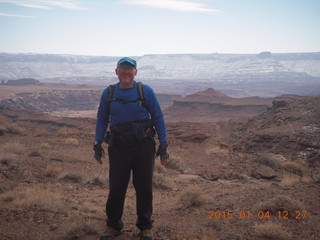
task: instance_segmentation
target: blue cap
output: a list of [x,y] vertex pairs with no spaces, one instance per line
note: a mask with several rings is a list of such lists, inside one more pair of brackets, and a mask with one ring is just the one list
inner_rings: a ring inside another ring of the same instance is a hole
[[137,66],[136,60],[133,59],[128,57],[124,57],[120,59],[117,63],[117,67],[127,66],[136,68]]

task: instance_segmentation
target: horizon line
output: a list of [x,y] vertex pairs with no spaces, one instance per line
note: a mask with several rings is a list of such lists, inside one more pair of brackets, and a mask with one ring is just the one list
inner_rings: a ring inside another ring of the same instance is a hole
[[[291,54],[312,53],[320,53],[320,49],[319,51],[302,51],[296,52],[298,51],[290,52],[280,52],[262,51],[254,53],[244,53],[246,52],[241,53],[227,52],[221,52],[201,53],[152,53],[148,53],[141,55],[132,55],[130,54],[126,56],[136,57],[140,57],[154,55],[204,55],[223,54],[244,55],[257,55],[262,53],[279,54]],[[118,57],[125,56],[121,54],[119,55],[97,55],[91,54],[69,53],[49,53],[29,52],[8,52],[0,51],[0,54],[13,54],[20,55],[18,54],[25,55],[63,55],[76,56],[97,57]]]

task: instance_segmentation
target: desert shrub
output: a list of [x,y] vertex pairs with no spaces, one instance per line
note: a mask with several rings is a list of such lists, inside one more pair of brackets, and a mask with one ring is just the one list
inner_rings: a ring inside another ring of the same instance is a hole
[[307,163],[303,161],[298,162],[288,161],[282,156],[269,153],[263,153],[265,154],[261,154],[258,158],[258,162],[262,164],[266,165],[272,168],[281,168],[288,172],[301,176],[303,175],[303,171],[307,168]]
[[33,151],[28,155],[31,157],[39,157],[42,155],[37,151]]
[[63,135],[78,134],[79,132],[80,131],[76,128],[63,126],[64,127],[60,127],[57,132],[58,132],[59,135]]
[[283,229],[280,225],[275,223],[268,222],[266,223],[260,224],[256,224],[254,227],[255,232],[256,236],[260,239],[272,239],[283,240],[287,240],[291,239],[291,235]]
[[155,166],[155,172],[161,174],[165,174],[167,172],[165,167],[158,162],[160,161],[156,161]]
[[32,208],[49,209],[56,210],[61,209],[62,204],[61,203],[59,194],[55,193],[52,192],[46,189],[36,186],[37,187],[32,187],[20,190],[9,191],[1,195],[0,196],[0,202],[13,204],[15,206],[23,208]]
[[44,127],[35,127],[37,128],[33,129],[33,136],[39,137],[40,136],[47,136],[48,134],[48,130]]
[[67,230],[67,239],[81,239],[86,236],[89,235],[94,235],[98,234],[98,232],[95,228],[95,225],[89,221],[85,219],[80,218],[73,221],[72,222],[69,226],[68,224],[69,230]]
[[244,180],[250,178],[244,174],[240,174],[236,172],[233,171],[235,170],[226,170],[225,173],[220,174],[219,177],[220,178],[227,180]]
[[6,124],[5,127],[5,132],[12,134],[24,135],[25,133],[25,128],[15,123],[9,123],[11,124]]
[[165,176],[166,175],[156,172],[154,172],[153,179],[153,186],[159,189],[172,189],[173,185]]
[[288,211],[290,217],[292,214],[294,214],[294,211],[301,211],[305,210],[305,207],[303,203],[299,201],[290,198],[286,196],[282,196],[280,195],[275,198],[268,201],[266,201],[256,205],[254,208],[257,211],[269,211],[274,214],[276,214],[278,210],[279,211]]
[[200,190],[195,187],[189,187],[185,192],[180,195],[180,201],[182,204],[184,208],[195,207],[200,207],[205,205],[210,202],[209,201],[208,198],[204,196]]
[[306,167],[305,166],[303,163],[299,163],[290,161],[291,162],[288,162],[284,163],[282,167],[284,167],[282,168],[288,172],[301,176],[303,175],[303,171],[304,171]]
[[17,154],[18,155],[22,155],[27,152],[28,149],[22,144],[18,142],[10,142],[12,143],[8,143],[4,144],[2,148],[4,152],[9,153]]
[[100,178],[101,177],[97,177],[87,182],[87,184],[97,186],[104,187],[106,184],[107,183]]
[[219,163],[219,168],[224,169],[228,169],[229,165],[229,163],[227,162],[221,162],[223,163]]
[[[17,160],[19,157],[17,155],[13,154],[0,154],[0,164],[11,168],[17,168],[19,165]],[[0,172],[1,174],[1,170]]]
[[283,156],[279,155],[277,155],[269,153],[262,153],[258,158],[258,162],[262,164],[266,165],[272,168],[277,168],[281,167],[282,163],[286,160]]
[[55,178],[59,176],[61,171],[61,169],[57,167],[49,165],[49,167],[48,165],[45,171],[45,175],[44,173],[45,176]]
[[312,183],[313,181],[312,177],[310,176],[304,176],[301,178],[301,182],[306,183]]
[[79,140],[75,138],[67,138],[66,140],[65,138],[65,143],[71,145],[79,145]]
[[83,180],[83,176],[79,174],[73,173],[69,173],[65,175],[61,178],[60,177],[60,181],[71,182],[77,183],[81,183]]
[[182,168],[180,159],[179,159],[175,157],[170,157],[168,162],[166,166],[168,168],[176,170],[180,172],[182,172]]
[[4,165],[9,167],[13,165],[12,158],[6,157],[4,157],[0,159],[0,164]]
[[51,147],[49,143],[41,143],[40,146],[41,149],[46,150],[50,149]]
[[320,173],[313,173],[311,179],[316,183],[320,183]]
[[281,184],[284,186],[290,186],[294,185],[299,182],[300,182],[300,178],[298,176],[294,175],[284,175],[281,181]]

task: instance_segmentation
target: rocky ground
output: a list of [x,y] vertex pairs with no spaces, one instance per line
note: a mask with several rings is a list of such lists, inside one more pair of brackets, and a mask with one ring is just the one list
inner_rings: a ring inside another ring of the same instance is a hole
[[[170,141],[171,161],[166,168],[162,167],[157,159],[154,177],[154,231],[156,239],[182,240],[187,239],[299,239],[320,239],[320,186],[320,131],[320,97],[287,97],[273,102],[273,106],[264,113],[246,120],[231,120],[220,122],[168,122],[168,134]],[[107,158],[102,166],[96,163],[92,156],[92,143],[95,121],[87,118],[64,118],[45,115],[39,112],[18,111],[2,108],[0,118],[0,239],[8,240],[15,239],[53,239],[97,239],[104,228],[105,218],[104,210],[108,189],[108,169]],[[124,234],[116,239],[137,239],[134,190],[131,183],[127,193],[124,217]]]

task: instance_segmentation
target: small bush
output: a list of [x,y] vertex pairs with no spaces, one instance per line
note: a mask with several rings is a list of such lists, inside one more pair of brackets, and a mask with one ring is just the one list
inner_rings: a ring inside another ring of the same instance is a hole
[[69,225],[70,228],[71,229],[67,230],[67,239],[81,239],[87,236],[88,235],[94,235],[98,234],[98,232],[95,228],[95,225],[91,223],[91,222],[84,219],[80,219],[80,220],[77,219],[74,221]]
[[0,164],[4,165],[9,167],[13,165],[12,160],[11,158],[5,157],[1,159],[0,160]]
[[95,178],[87,182],[87,184],[97,186],[104,187],[106,184],[106,182],[105,182],[98,177]]
[[165,177],[165,175],[155,172],[154,171],[153,180],[153,184],[156,188],[163,189],[172,189],[172,187],[173,187],[171,182]]
[[4,152],[9,153],[17,154],[18,155],[22,155],[27,152],[28,149],[22,144],[18,142],[10,142],[12,143],[7,143],[2,147],[4,148],[2,148]]
[[287,171],[288,172],[301,176],[303,175],[303,171],[304,171],[306,167],[301,163],[291,162],[285,162],[287,163],[283,164],[283,169]]
[[67,138],[65,141],[66,144],[73,145],[79,145],[79,140],[75,138]]
[[192,207],[200,207],[208,203],[209,202],[208,200],[197,188],[193,187],[189,187],[185,192],[181,194],[180,199],[181,204],[182,202],[183,207],[187,208]]
[[60,177],[60,181],[64,181],[69,182],[79,183],[83,182],[83,176],[78,174],[72,173],[68,173],[70,174],[67,174],[61,178]]
[[256,235],[259,239],[272,239],[283,240],[287,240],[291,239],[291,235],[287,232],[278,224],[267,222],[268,223],[260,224],[256,224],[254,227]]
[[59,135],[63,135],[78,134],[79,132],[79,130],[75,128],[69,127],[62,127],[60,128],[59,128],[57,132],[58,132]]
[[301,211],[305,210],[305,207],[303,203],[299,201],[290,198],[286,196],[279,196],[274,199],[264,202],[261,203],[255,206],[256,211],[269,211],[274,214],[276,214],[278,210],[279,211],[288,211],[290,217],[293,213],[294,215],[294,211]]
[[41,143],[40,145],[41,149],[46,150],[50,149],[51,148],[49,143]]
[[301,182],[306,183],[312,183],[313,181],[312,177],[308,176],[304,176],[301,178]]
[[182,172],[182,169],[181,164],[179,159],[172,157],[170,157],[168,163],[166,164],[166,168],[177,170],[177,171]]
[[281,181],[281,184],[284,186],[291,186],[296,184],[296,183],[300,182],[300,178],[298,176],[294,175],[284,175],[284,176]]
[[39,157],[42,155],[37,151],[33,151],[28,155],[31,157]]
[[277,168],[281,167],[281,166],[286,159],[282,156],[281,155],[277,155],[269,153],[263,153],[265,154],[261,154],[258,158],[258,162],[262,164],[266,165],[272,168]]
[[55,178],[59,176],[61,171],[60,168],[53,166],[49,166],[51,165],[47,166],[45,173],[45,176]]
[[165,174],[167,172],[165,167],[158,162],[160,161],[156,161],[155,166],[155,172],[161,174]]
[[5,132],[12,134],[24,135],[25,133],[25,128],[15,123],[10,123],[12,124],[6,124],[5,127]]
[[60,196],[56,193],[54,193],[46,189],[44,189],[40,187],[31,187],[21,190],[16,190],[7,192],[1,195],[0,196],[0,202],[3,202],[10,203],[18,207],[25,208],[29,208],[50,209],[54,209],[52,210],[60,209],[62,205],[60,201]]
[[33,136],[38,137],[43,136],[47,136],[48,134],[48,130],[46,128],[42,127],[35,127],[37,128],[33,129]]

